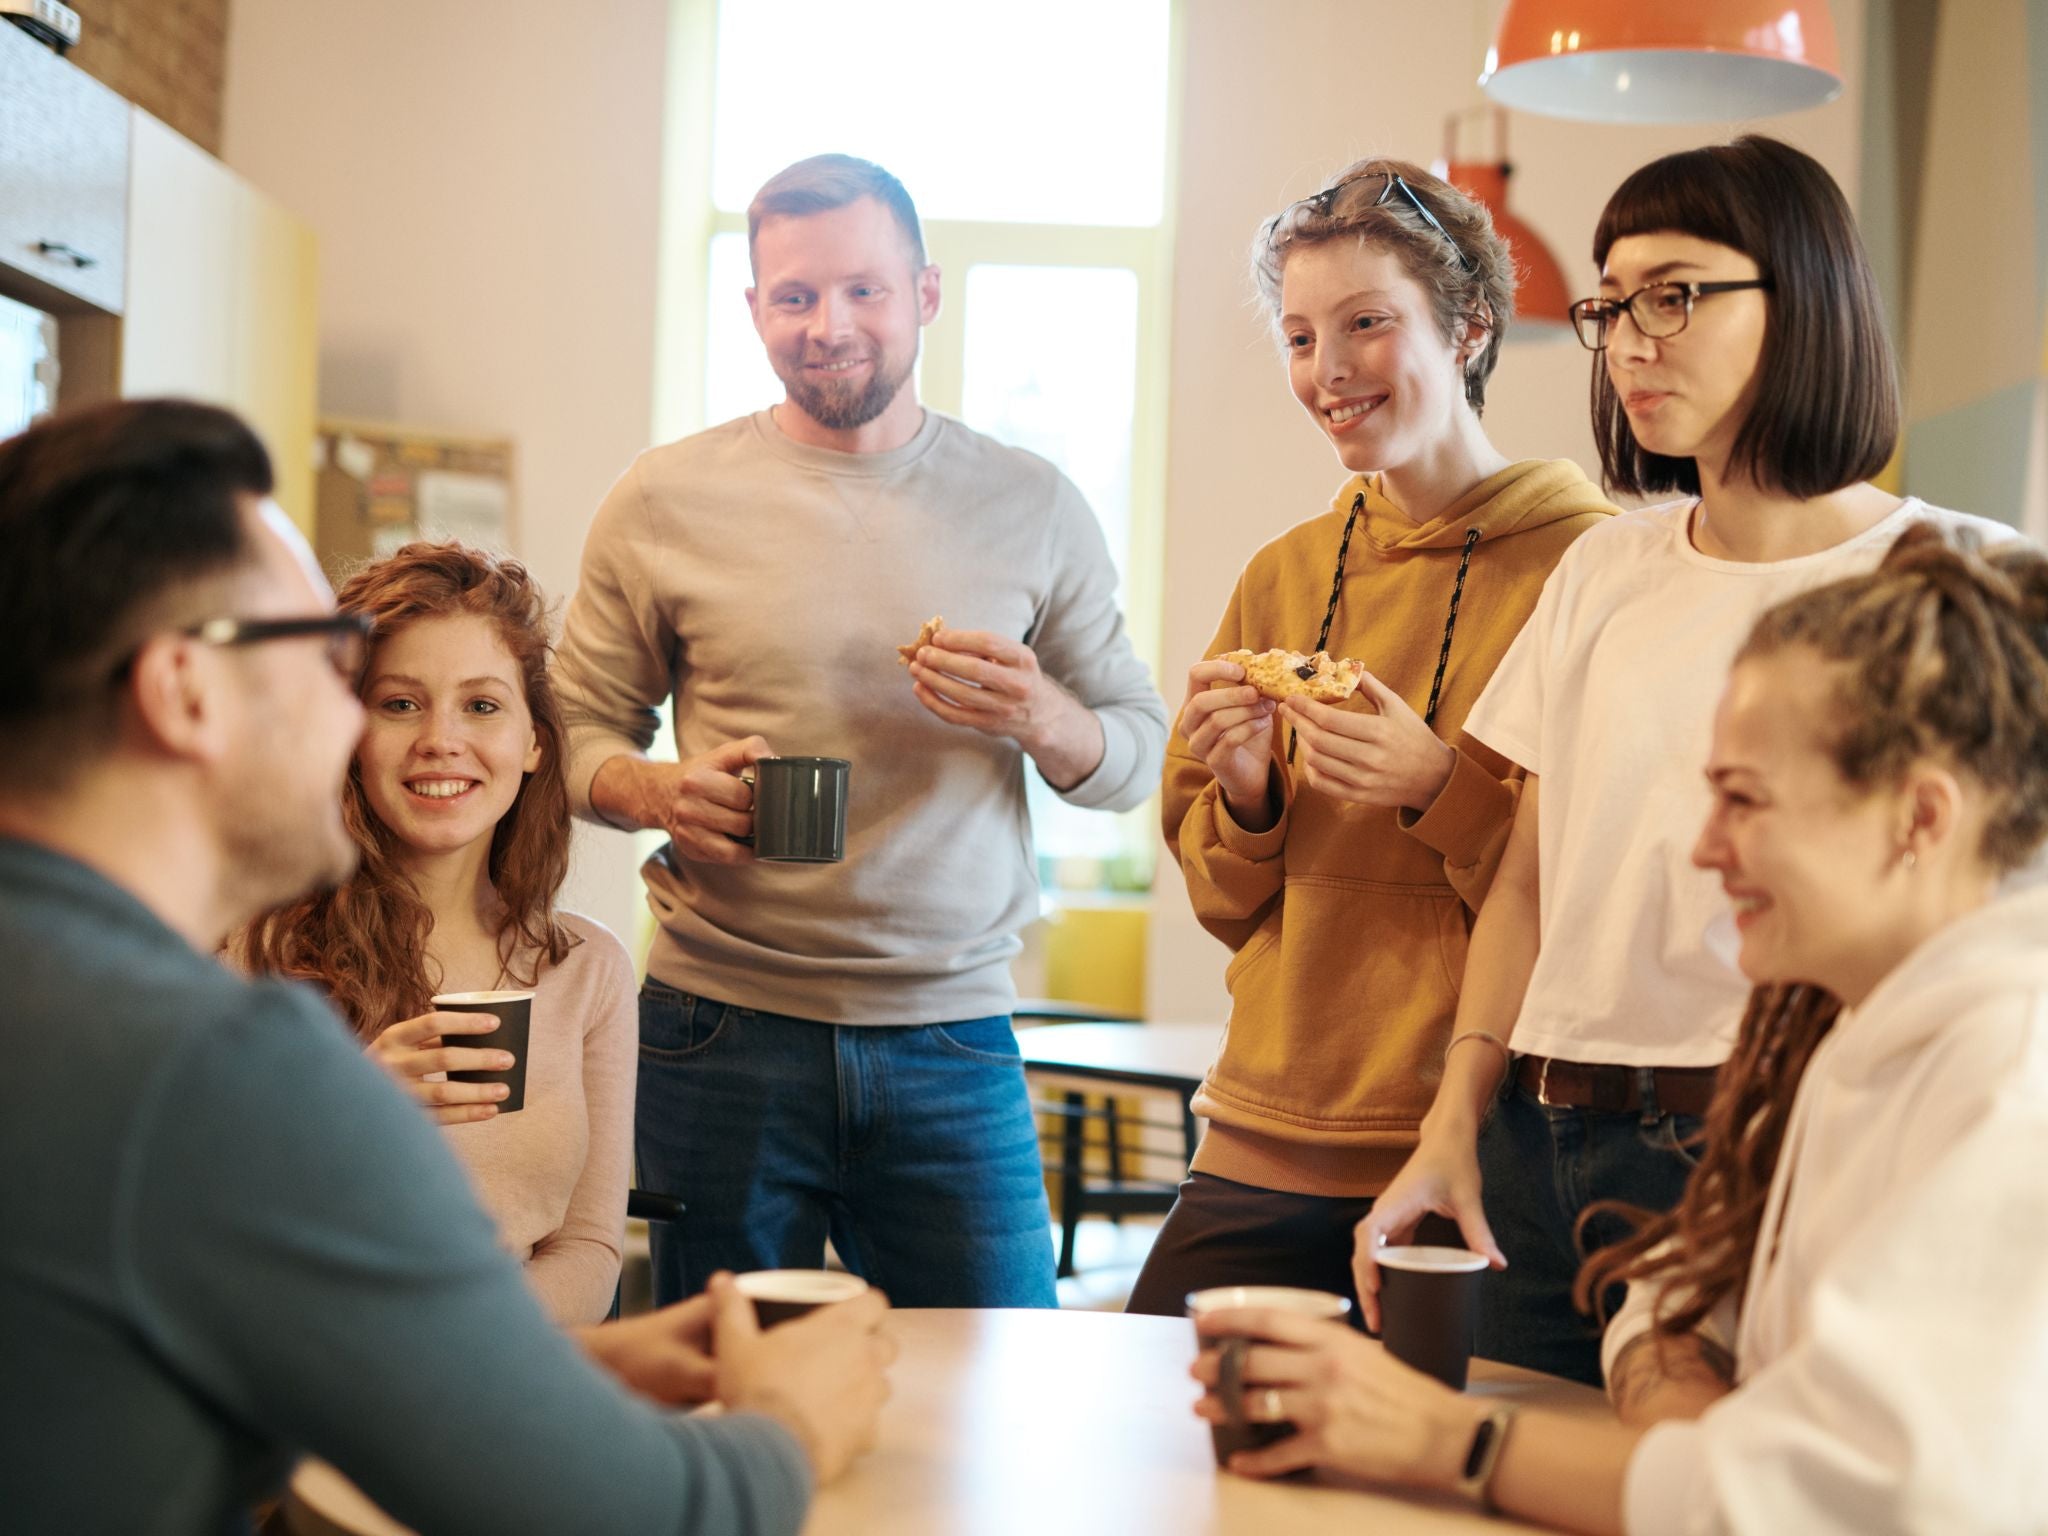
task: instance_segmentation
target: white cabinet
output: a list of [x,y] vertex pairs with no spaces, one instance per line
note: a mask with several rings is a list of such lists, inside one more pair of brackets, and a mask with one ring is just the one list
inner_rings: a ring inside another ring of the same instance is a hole
[[118,393],[124,396],[176,394],[227,406],[242,414],[261,434],[275,459],[280,504],[304,527],[311,528],[317,368],[317,256],[312,232],[216,160],[139,108],[132,113],[128,293],[119,342]]
[[0,261],[16,280],[8,285],[20,297],[45,309],[63,310],[77,300],[106,313],[119,313],[123,304],[130,107],[118,96],[13,26],[0,25]]
[[59,410],[113,397],[175,395],[227,406],[245,417],[264,438],[275,462],[280,505],[305,529],[312,529],[317,370],[317,252],[311,231],[195,145],[12,27],[0,23],[0,293],[56,315],[60,357]]

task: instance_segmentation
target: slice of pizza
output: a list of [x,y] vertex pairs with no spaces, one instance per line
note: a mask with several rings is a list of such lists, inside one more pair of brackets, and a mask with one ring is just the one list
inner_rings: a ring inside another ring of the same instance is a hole
[[1263,696],[1278,700],[1293,696],[1305,696],[1323,703],[1338,703],[1350,697],[1357,689],[1365,669],[1363,663],[1352,659],[1335,659],[1322,650],[1311,655],[1285,650],[1270,650],[1259,653],[1236,649],[1217,658],[1243,667],[1247,679]]
[[924,623],[916,639],[909,644],[896,647],[900,664],[907,667],[915,660],[918,650],[933,642],[936,635],[944,626],[943,617],[935,615]]

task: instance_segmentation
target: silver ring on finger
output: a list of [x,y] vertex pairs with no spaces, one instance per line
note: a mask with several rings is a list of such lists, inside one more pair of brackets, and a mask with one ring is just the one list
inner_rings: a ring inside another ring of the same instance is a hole
[[1268,1422],[1281,1422],[1284,1418],[1279,1391],[1275,1388],[1269,1387],[1263,1390],[1260,1401],[1262,1419]]

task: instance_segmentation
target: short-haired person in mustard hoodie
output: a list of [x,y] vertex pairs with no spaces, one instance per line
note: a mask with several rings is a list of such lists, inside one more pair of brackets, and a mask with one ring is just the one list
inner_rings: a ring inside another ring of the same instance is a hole
[[[1352,1229],[1413,1147],[1450,1042],[1468,931],[1511,824],[1520,775],[1505,759],[1459,737],[1459,727],[1569,544],[1614,510],[1571,461],[1510,461],[1489,442],[1479,416],[1513,306],[1513,261],[1483,207],[1407,162],[1371,158],[1266,222],[1252,248],[1253,272],[1285,353],[1291,388],[1351,472],[1327,513],[1300,524],[1252,556],[1205,658],[1194,664],[1164,772],[1164,828],[1203,926],[1233,949],[1229,1030],[1194,1107],[1210,1124],[1130,1300],[1131,1311],[1177,1315],[1189,1290],[1224,1284],[1292,1283],[1352,1295]],[[1364,682],[1342,705],[1262,698],[1223,652],[1322,651],[1365,664]]]

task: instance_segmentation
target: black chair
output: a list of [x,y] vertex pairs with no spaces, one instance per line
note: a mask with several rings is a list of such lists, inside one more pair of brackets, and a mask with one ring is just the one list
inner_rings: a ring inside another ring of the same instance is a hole
[[[627,1219],[675,1224],[679,1222],[685,1210],[683,1202],[674,1197],[637,1188],[628,1188]],[[609,1317],[615,1321],[620,1315],[622,1282],[616,1285]]]
[[627,1218],[652,1222],[657,1221],[675,1223],[682,1217],[685,1208],[682,1202],[674,1197],[636,1188],[628,1190]]
[[[1086,1214],[1106,1215],[1114,1226],[1127,1214],[1165,1214],[1177,1198],[1180,1173],[1191,1159],[1197,1136],[1192,1109],[1184,1098],[1179,1122],[1139,1121],[1134,1128],[1125,1121],[1114,1093],[1092,1096],[1077,1090],[1065,1090],[1054,1100],[1042,1101],[1038,1110],[1059,1120],[1057,1138],[1042,1137],[1049,1149],[1056,1148],[1056,1166],[1060,1175],[1059,1219],[1061,1235],[1056,1272],[1058,1278],[1072,1277],[1079,1223]],[[1184,1143],[1173,1178],[1166,1180],[1125,1177],[1126,1157],[1162,1159],[1168,1155],[1140,1147],[1126,1150],[1124,1132],[1133,1129],[1179,1130]],[[1012,1014],[1018,1024],[1052,1026],[1075,1023],[1142,1024],[1137,1017],[1057,1000],[1021,1000]],[[1092,1182],[1086,1168],[1087,1127],[1092,1120],[1104,1125],[1107,1160],[1106,1179]]]

